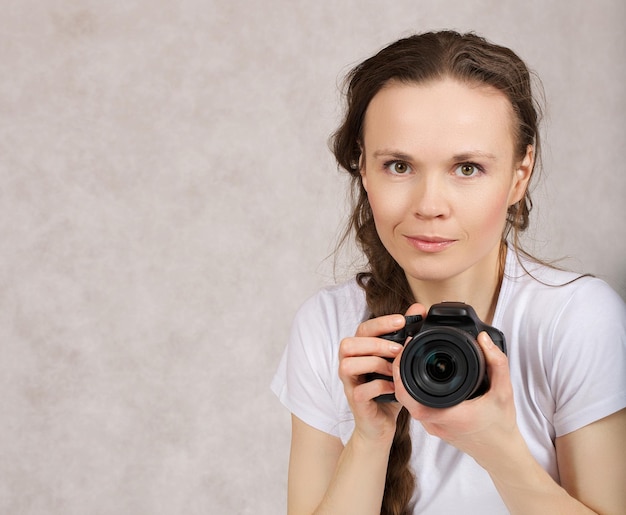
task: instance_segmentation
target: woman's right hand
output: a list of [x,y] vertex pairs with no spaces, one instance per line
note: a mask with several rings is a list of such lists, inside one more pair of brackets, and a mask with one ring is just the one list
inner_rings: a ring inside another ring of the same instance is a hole
[[[377,396],[395,392],[394,383],[383,378],[368,382],[366,376],[372,372],[392,377],[392,364],[388,359],[395,359],[403,347],[378,336],[400,330],[405,324],[405,318],[398,314],[368,320],[359,325],[354,337],[345,338],[340,344],[339,355],[339,375],[355,421],[355,429],[349,440],[344,444],[340,438],[316,429],[292,415],[292,439],[289,470],[289,513],[332,513],[365,515],[380,513],[384,494],[389,455],[396,429],[396,420],[402,406],[396,402],[378,402],[374,400]],[[415,304],[406,313],[425,315],[425,307]]]
[[[378,402],[373,400],[380,395],[394,393],[395,389],[392,381],[381,379],[370,381],[366,379],[367,374],[376,373],[392,377],[392,362],[402,349],[402,345],[380,338],[380,336],[401,329],[405,324],[405,319],[401,314],[383,316],[368,320],[360,324],[354,337],[349,337],[342,340],[339,352],[339,374],[346,396],[355,419],[355,433],[367,441],[385,442],[390,445],[395,434],[396,420],[402,405],[396,402]],[[426,309],[418,304],[413,304],[405,315],[419,314],[425,317]]]

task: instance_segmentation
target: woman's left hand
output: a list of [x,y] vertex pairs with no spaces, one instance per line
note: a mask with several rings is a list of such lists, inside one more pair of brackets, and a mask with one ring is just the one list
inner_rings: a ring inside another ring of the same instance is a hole
[[511,441],[511,436],[519,434],[516,422],[516,415],[507,357],[492,341],[486,332],[481,332],[477,340],[485,356],[490,385],[489,390],[484,394],[449,408],[431,408],[418,403],[406,390],[400,377],[399,368],[400,355],[395,359],[393,369],[396,399],[406,407],[412,417],[420,421],[427,432],[440,438],[471,456],[488,471],[492,460],[494,465],[506,447]]

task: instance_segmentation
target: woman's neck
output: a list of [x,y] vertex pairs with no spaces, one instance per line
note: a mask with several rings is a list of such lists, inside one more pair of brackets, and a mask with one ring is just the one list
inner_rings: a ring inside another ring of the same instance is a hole
[[479,267],[475,267],[457,276],[440,281],[420,281],[413,278],[407,278],[416,300],[428,309],[434,304],[445,301],[463,302],[472,306],[481,320],[490,325],[493,320],[504,272],[504,265],[506,258],[506,245],[503,244],[494,254],[493,259],[488,259]]

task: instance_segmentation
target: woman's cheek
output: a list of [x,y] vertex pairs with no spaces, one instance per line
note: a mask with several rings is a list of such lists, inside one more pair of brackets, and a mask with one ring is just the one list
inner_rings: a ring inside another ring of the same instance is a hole
[[476,229],[483,231],[485,235],[497,233],[498,237],[500,237],[505,225],[506,221],[508,207],[507,202],[507,197],[505,192],[497,192],[496,194],[483,198],[477,199],[473,208],[475,220],[481,220],[480,226]]
[[375,209],[383,215],[402,219],[413,214],[413,199],[415,193],[409,184],[396,184],[394,185],[385,185],[378,188],[373,198],[375,205],[370,201],[373,210]]

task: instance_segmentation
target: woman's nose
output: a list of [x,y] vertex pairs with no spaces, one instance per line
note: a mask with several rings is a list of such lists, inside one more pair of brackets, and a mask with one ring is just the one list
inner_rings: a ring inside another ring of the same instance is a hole
[[437,177],[432,177],[424,176],[414,185],[413,200],[413,210],[416,217],[425,219],[429,219],[445,217],[449,215],[450,209],[448,198],[444,181]]

